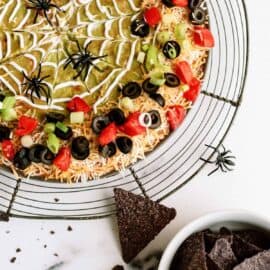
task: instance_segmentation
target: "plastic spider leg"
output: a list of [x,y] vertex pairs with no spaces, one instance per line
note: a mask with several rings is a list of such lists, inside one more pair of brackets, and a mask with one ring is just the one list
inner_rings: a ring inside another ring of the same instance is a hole
[[229,171],[233,171],[233,169],[228,167],[228,164],[227,166],[224,162],[222,165],[223,165],[225,169]]
[[52,24],[49,18],[48,17],[47,11],[45,10],[44,9],[43,13],[48,23],[52,26]]
[[234,156],[224,156],[224,158],[229,159],[236,159],[236,157]]
[[47,90],[44,89],[46,88],[40,87],[39,92],[42,93],[43,93],[43,95],[46,99],[47,104],[49,100],[49,96]]
[[216,168],[207,175],[210,176],[219,170],[219,167]]
[[90,67],[90,66],[89,62],[87,65],[86,63],[86,67],[85,72],[83,76],[83,81],[85,81],[88,75]]
[[221,170],[223,173],[227,173],[227,172],[226,168],[225,168],[223,163],[221,163],[218,165]]
[[223,156],[223,157],[231,153],[231,151],[229,150],[227,151],[225,151],[220,154]]
[[62,9],[57,6],[58,5],[53,4],[50,4],[50,6],[55,8],[59,11],[63,12],[63,10],[60,10]]
[[101,59],[106,57],[109,55],[103,55],[101,56],[95,56],[91,57],[91,60],[94,61],[98,59]]
[[48,76],[45,76],[39,79],[39,83],[40,82],[50,77],[50,75],[46,75]]
[[78,40],[75,40],[78,50],[82,53],[82,50]]
[[36,23],[38,15],[38,11],[37,10],[34,18],[34,21],[32,22]]
[[71,58],[68,58],[66,61],[64,67],[64,71],[68,66],[69,64],[73,63]]
[[88,48],[92,42],[92,40],[90,40],[86,45],[84,50],[85,54],[89,52],[88,51],[87,52]]
[[34,99],[33,95],[35,91],[32,87],[31,90],[30,98],[33,104],[34,102],[35,104]]
[[105,71],[99,67],[95,64],[92,64],[94,68],[100,72],[101,72]]
[[226,152],[226,149],[224,145],[222,143],[221,146],[223,150],[223,152]]
[[72,77],[75,79],[76,79],[81,76],[82,73],[84,69],[84,66],[81,66],[80,70],[78,71],[76,76]]
[[205,160],[207,159],[199,158],[206,163],[213,164],[215,163],[215,161]]
[[38,75],[36,76],[39,78],[41,74],[41,63],[39,63]]

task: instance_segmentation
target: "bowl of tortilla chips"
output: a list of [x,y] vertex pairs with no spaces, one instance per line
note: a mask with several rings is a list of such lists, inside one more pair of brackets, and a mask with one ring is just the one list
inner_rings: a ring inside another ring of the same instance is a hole
[[163,254],[158,270],[212,270],[248,270],[246,269],[259,270],[270,269],[270,220],[255,213],[244,210],[227,210],[211,213],[203,216],[190,223],[180,230],[171,241]]

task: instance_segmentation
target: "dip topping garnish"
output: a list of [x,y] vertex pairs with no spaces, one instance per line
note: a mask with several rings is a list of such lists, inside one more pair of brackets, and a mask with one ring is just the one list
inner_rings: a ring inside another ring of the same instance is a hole
[[95,64],[96,60],[105,58],[107,55],[98,56],[94,56],[91,52],[88,52],[88,48],[92,41],[88,42],[85,48],[81,48],[80,44],[79,44],[78,40],[75,40],[78,50],[78,52],[73,54],[69,54],[67,50],[68,58],[65,64],[64,69],[66,69],[69,64],[72,64],[73,68],[77,71],[77,75],[72,79],[76,79],[82,75],[82,80],[85,80],[88,74],[90,67],[92,66],[99,71],[102,72],[102,69]]
[[43,94],[46,98],[46,102],[49,103],[49,101],[51,98],[51,94],[49,86],[44,82],[45,79],[51,76],[49,75],[43,77],[39,77],[41,76],[41,64],[39,64],[39,66],[38,75],[31,78],[29,77],[23,72],[23,75],[26,80],[26,82],[21,85],[26,87],[25,92],[26,95],[30,94],[31,101],[34,103],[35,103],[33,94],[34,95],[36,95],[40,100],[41,98],[41,94]]
[[43,14],[50,25],[52,25],[52,23],[47,14],[51,8],[55,8],[59,11],[63,11],[56,5],[51,3],[51,0],[29,0],[33,6],[26,7],[29,9],[36,9],[36,15],[35,13],[34,23],[36,23],[37,18],[40,13],[44,13]]

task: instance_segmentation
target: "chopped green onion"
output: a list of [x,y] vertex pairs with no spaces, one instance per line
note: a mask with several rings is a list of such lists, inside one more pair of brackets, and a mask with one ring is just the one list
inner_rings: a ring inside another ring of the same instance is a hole
[[175,30],[175,36],[178,41],[182,41],[182,40],[186,39],[187,24],[185,23],[180,23],[176,25]]
[[5,121],[12,121],[17,119],[17,114],[15,110],[16,109],[10,108],[6,109],[2,109],[1,112],[2,119]]
[[170,33],[168,32],[160,32],[159,34],[158,32],[157,39],[157,40],[160,44],[161,45],[163,46],[168,40],[169,42],[170,37]]
[[67,133],[68,132],[68,128],[65,124],[61,122],[57,122],[56,124],[56,128],[60,129],[62,132]]
[[152,45],[149,48],[149,49],[146,56],[146,61],[145,66],[148,72],[149,71],[150,71],[155,68],[155,67],[158,63],[158,52],[159,52],[158,48]]
[[151,74],[150,79],[150,83],[154,85],[160,86],[164,84],[166,81],[164,74],[165,73],[160,72],[156,72],[156,73]]
[[150,45],[148,44],[143,44],[142,46],[142,50],[145,52],[147,52],[149,48]]
[[16,102],[16,98],[13,96],[8,96],[4,98],[3,102],[2,109],[8,109],[13,108]]
[[134,105],[133,101],[129,97],[125,97],[121,99],[120,102],[120,106],[125,109],[131,112],[133,112],[135,108]]
[[84,122],[84,112],[71,112],[70,115],[70,122],[73,124],[77,123],[80,124]]
[[48,135],[47,144],[47,145],[49,149],[52,153],[57,154],[59,150],[60,146],[60,140],[57,138],[55,134],[51,133]]
[[44,127],[45,134],[46,133],[53,133],[55,130],[55,124],[53,123],[46,123]]

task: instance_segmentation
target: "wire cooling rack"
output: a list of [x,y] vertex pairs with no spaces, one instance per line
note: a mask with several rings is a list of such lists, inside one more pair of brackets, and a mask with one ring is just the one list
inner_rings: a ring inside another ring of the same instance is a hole
[[206,144],[217,147],[221,144],[231,127],[241,102],[247,72],[248,52],[249,45],[247,15],[244,1],[240,0],[207,0],[211,27],[216,41],[216,46],[211,52],[204,81],[202,93],[194,107],[189,113],[183,125],[144,160],[140,161],[133,166],[120,173],[116,173],[96,181],[74,184],[63,184],[51,182],[45,182],[32,179],[16,179],[8,172],[0,170],[0,219],[8,221],[9,217],[44,219],[93,219],[113,215],[115,211],[113,195],[113,187],[119,187],[137,193],[143,193],[155,200],[160,201],[172,194],[186,184],[202,169],[205,164],[200,158],[209,159],[214,154],[213,150],[206,148]]

